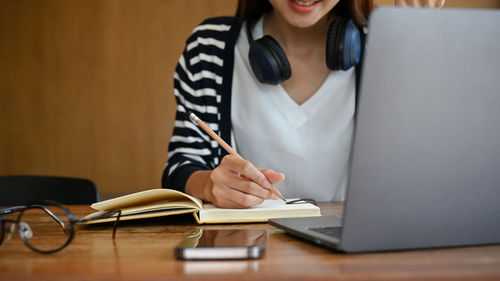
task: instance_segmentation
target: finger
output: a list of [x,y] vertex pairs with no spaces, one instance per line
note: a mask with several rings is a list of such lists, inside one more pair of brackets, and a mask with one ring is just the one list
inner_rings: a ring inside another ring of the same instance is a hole
[[241,176],[239,176],[231,172],[226,170],[225,172],[215,173],[212,174],[212,182],[222,183],[224,185],[237,190],[244,193],[258,197],[264,199],[268,199],[272,198],[273,193],[268,189],[264,188],[252,181]]
[[224,162],[233,167],[234,172],[241,176],[245,177],[263,187],[267,189],[272,189],[272,184],[268,180],[250,161],[237,157],[226,157],[222,160],[227,160]]
[[245,208],[244,206],[234,203],[234,202],[224,198],[215,198],[217,199],[212,202],[216,207],[220,208],[224,208],[239,209]]
[[421,6],[421,2],[420,1],[422,0],[407,0],[406,2],[406,6],[419,7]]
[[276,172],[270,169],[260,169],[261,173],[263,173],[266,178],[273,184],[277,184],[281,182],[285,179],[285,175],[282,173]]
[[257,205],[261,204],[264,200],[261,198],[241,192],[237,190],[231,188],[227,186],[217,186],[213,188],[212,192],[217,201],[223,203],[227,206],[231,206],[231,208],[248,208]]
[[400,6],[404,7],[409,6],[414,6],[415,4],[415,0],[396,0],[395,3],[396,6]]

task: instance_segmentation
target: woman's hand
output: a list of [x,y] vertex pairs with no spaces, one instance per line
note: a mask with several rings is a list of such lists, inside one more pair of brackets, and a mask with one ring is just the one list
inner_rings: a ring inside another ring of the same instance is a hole
[[441,7],[445,4],[445,0],[395,0],[395,5],[400,6],[404,6],[423,7]]
[[280,199],[271,192],[272,184],[276,184],[280,182],[284,179],[284,175],[268,169],[266,170],[259,169],[248,161],[236,156],[226,155],[222,160],[218,167],[211,171],[209,177],[212,184],[207,186],[208,190],[207,199],[218,207],[227,208],[246,208],[260,204],[266,199]]

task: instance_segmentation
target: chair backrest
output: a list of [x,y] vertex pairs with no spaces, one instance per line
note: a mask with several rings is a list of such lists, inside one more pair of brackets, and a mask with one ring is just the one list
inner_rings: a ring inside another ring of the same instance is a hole
[[81,204],[91,204],[97,202],[99,197],[96,185],[91,181],[87,179],[72,178],[66,177],[38,176],[0,176],[0,206],[4,206],[23,205],[48,199],[64,204],[74,205]]

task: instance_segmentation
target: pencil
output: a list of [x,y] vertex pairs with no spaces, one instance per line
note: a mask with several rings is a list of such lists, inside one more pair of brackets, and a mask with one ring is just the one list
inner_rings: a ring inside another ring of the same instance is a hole
[[[236,156],[242,159],[245,159],[241,156],[219,136],[205,123],[198,117],[193,113],[191,112],[189,115],[190,120],[194,123],[198,125],[200,127],[215,140],[231,155]],[[278,191],[276,187],[272,186],[271,191],[272,192],[281,199],[285,202],[287,202],[283,195]]]

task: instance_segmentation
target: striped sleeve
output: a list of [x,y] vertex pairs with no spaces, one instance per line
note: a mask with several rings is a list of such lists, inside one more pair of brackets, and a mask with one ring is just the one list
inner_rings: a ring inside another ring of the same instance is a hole
[[228,45],[228,41],[235,40],[237,36],[232,28],[235,21],[233,17],[208,19],[195,28],[186,42],[186,46],[177,64],[174,75],[174,93],[177,105],[174,127],[168,148],[168,160],[164,169],[162,180],[162,187],[184,191],[186,181],[192,173],[198,170],[211,170],[219,164],[221,155],[221,150],[217,142],[213,140],[203,131],[189,120],[188,116],[191,111],[198,116],[219,135],[221,135],[221,117],[222,91],[233,78],[225,79],[224,74],[225,58],[227,54],[233,52],[234,43]]

